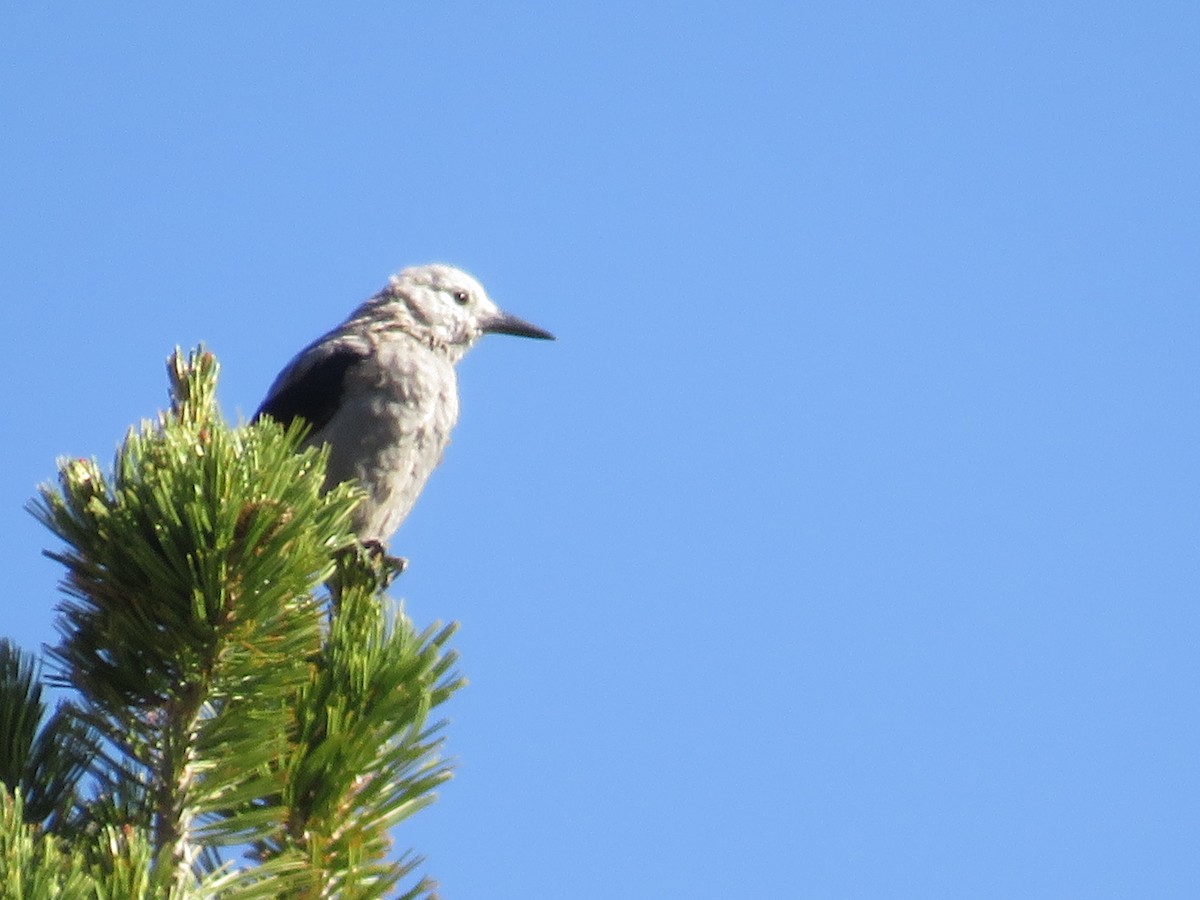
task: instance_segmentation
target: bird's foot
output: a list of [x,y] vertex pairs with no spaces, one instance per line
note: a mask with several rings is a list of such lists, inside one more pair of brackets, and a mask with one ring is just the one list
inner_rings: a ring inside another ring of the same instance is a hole
[[403,557],[389,555],[386,547],[379,539],[370,539],[363,541],[362,545],[372,563],[379,571],[381,580],[385,587],[396,577],[403,573],[408,565],[408,560]]
[[382,591],[389,587],[392,581],[407,568],[408,562],[405,558],[388,555],[385,544],[378,540],[354,541],[340,549],[336,555],[338,571],[330,581],[331,588],[336,604],[343,582],[348,574],[353,581],[368,575],[374,582],[376,591]]

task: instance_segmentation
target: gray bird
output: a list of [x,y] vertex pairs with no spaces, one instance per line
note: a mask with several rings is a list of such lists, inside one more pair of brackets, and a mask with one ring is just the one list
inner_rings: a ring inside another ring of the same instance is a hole
[[552,334],[498,309],[475,278],[447,264],[410,267],[392,276],[384,288],[357,308],[342,324],[305,348],[278,375],[254,418],[266,415],[286,425],[299,416],[311,425],[307,444],[329,444],[327,486],[355,478],[368,494],[355,513],[354,528],[362,542],[379,547],[390,538],[409,513],[428,478],[441,459],[460,410],[455,365],[483,333],[498,333],[553,340]]

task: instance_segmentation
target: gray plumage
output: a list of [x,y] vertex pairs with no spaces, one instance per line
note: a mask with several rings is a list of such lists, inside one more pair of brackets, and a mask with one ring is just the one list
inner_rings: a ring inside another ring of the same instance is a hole
[[254,418],[267,415],[285,424],[300,416],[312,426],[307,442],[330,445],[327,485],[356,478],[368,495],[356,511],[354,526],[361,541],[386,543],[408,514],[431,473],[440,461],[459,411],[455,365],[483,333],[501,333],[553,340],[553,335],[497,308],[474,277],[445,264],[407,268],[391,278],[386,286],[356,309],[347,320],[300,352],[279,374]]

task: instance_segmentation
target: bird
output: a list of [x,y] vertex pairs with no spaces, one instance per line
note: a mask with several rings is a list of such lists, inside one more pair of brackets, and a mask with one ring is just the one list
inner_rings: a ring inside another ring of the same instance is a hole
[[381,552],[412,509],[427,480],[441,460],[460,411],[455,366],[482,335],[492,333],[554,341],[552,333],[500,310],[473,276],[448,264],[411,266],[391,276],[383,288],[356,308],[345,321],[304,348],[279,372],[252,420],[268,417],[286,426],[299,417],[309,423],[304,445],[328,445],[325,489],[353,478],[366,493],[353,513],[352,526],[361,544]]

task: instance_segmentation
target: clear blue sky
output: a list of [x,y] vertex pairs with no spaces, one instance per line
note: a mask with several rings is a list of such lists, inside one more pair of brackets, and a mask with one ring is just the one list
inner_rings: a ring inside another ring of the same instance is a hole
[[472,270],[505,307],[559,334],[556,345],[489,337],[462,366],[463,418],[447,457],[395,544],[414,564],[394,588],[418,623],[455,618],[468,687],[448,708],[459,777],[397,837],[422,852],[449,900],[524,898],[1195,897],[1200,889],[1200,566],[1200,354],[1200,8],[1194,3],[637,3],[116,4],[7,4],[0,14],[2,222],[0,523],[7,598],[3,631],[30,648],[52,639],[58,569],[38,554],[50,538],[21,508],[60,454],[110,456],[127,427],[163,406],[167,352],[205,340],[223,362],[222,402],[229,417],[251,413],[286,359],[406,264],[439,260]]

